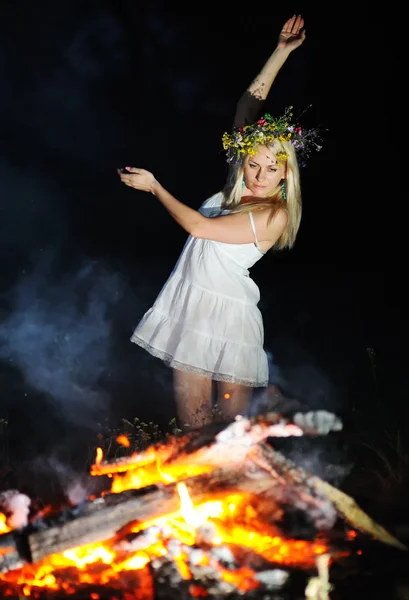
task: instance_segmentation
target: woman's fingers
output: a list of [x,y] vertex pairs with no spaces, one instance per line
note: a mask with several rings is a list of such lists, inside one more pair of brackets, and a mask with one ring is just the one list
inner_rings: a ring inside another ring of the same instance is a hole
[[282,32],[289,33],[292,31],[292,28],[296,18],[295,14],[294,16],[288,19],[285,23],[282,29]]
[[126,172],[122,169],[116,169],[119,175],[122,183],[128,186],[138,190],[145,191],[150,191],[153,179],[154,179],[152,173],[144,169],[137,168],[133,167],[126,167]]
[[304,19],[300,16],[302,15],[294,15],[286,21],[282,29],[283,34],[284,33],[292,33],[296,34],[301,30],[304,25]]

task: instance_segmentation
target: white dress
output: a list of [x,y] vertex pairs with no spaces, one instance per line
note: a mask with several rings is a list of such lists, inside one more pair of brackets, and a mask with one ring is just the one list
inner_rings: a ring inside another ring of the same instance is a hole
[[[131,340],[173,368],[198,374],[215,380],[235,383],[253,387],[266,387],[268,383],[268,359],[263,347],[264,339],[263,321],[258,305],[260,298],[259,288],[249,276],[249,270],[263,255],[258,243],[254,225],[253,215],[248,213],[255,239],[255,243],[233,244],[189,237],[172,272],[153,305],[143,316],[133,333]],[[205,201],[199,210],[205,216],[216,216],[222,214],[220,207],[223,194],[219,192]]]

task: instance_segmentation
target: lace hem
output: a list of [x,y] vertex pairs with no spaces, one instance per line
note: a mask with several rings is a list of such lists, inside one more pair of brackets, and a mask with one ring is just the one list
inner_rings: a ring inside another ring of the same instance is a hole
[[149,344],[135,335],[131,336],[131,342],[135,343],[147,351],[153,356],[160,359],[170,367],[178,370],[198,374],[216,381],[227,382],[233,383],[250,387],[268,387],[268,380],[260,382],[245,380],[225,374],[212,372],[177,361],[174,360],[172,356],[153,347]]

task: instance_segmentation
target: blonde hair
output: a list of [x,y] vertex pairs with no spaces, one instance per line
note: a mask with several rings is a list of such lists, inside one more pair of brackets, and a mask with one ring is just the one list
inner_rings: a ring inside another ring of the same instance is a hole
[[[277,187],[269,197],[257,199],[253,202],[240,204],[242,195],[244,170],[244,165],[249,158],[246,154],[241,163],[235,167],[223,191],[222,208],[234,212],[247,212],[270,207],[269,224],[279,209],[283,209],[287,212],[288,221],[286,229],[274,245],[275,249],[293,248],[300,224],[302,211],[300,176],[296,152],[290,141],[274,142],[280,144],[280,149],[287,154],[285,188],[286,200],[283,196],[281,183]],[[274,144],[271,148],[277,149]]]

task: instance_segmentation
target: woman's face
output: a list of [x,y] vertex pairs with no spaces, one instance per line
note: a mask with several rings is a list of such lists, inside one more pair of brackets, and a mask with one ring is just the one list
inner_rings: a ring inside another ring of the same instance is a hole
[[249,156],[244,165],[244,179],[245,187],[243,191],[244,195],[250,192],[253,196],[262,198],[270,195],[276,188],[279,184],[281,180],[285,178],[285,163],[277,165],[276,153],[280,148],[268,147],[260,147],[257,155]]

